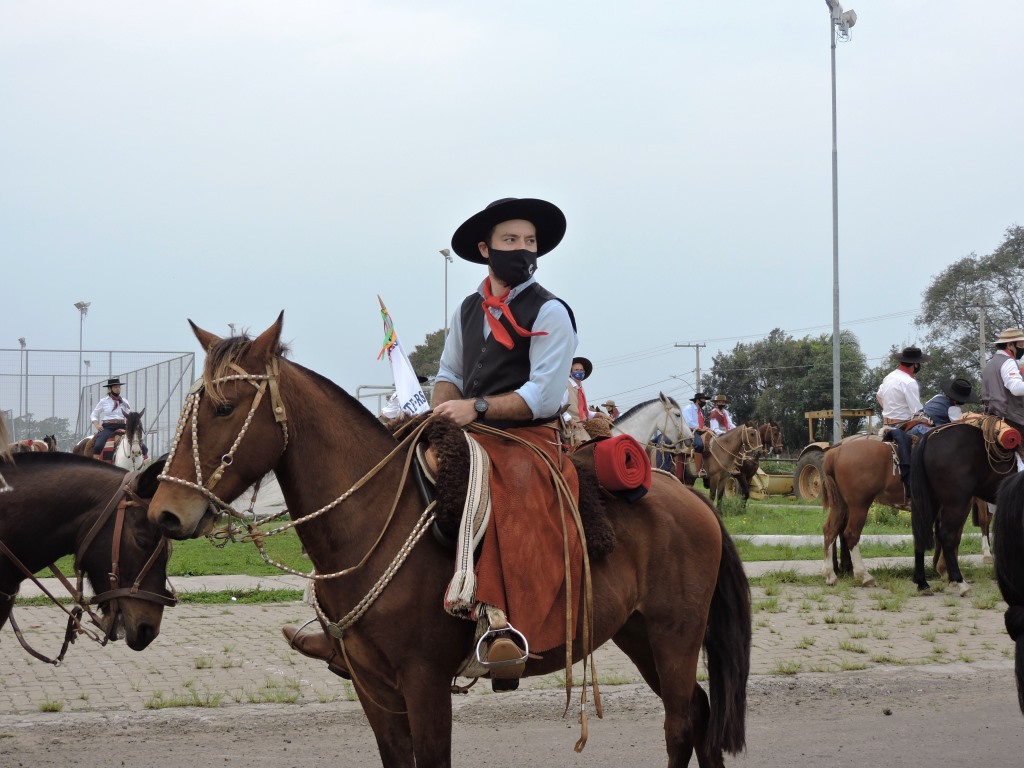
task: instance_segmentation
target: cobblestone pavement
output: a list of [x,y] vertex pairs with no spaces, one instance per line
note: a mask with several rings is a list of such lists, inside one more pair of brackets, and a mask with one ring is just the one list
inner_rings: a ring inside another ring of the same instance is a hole
[[[329,673],[324,665],[289,649],[280,634],[280,625],[308,620],[313,612],[303,601],[258,605],[227,604],[211,605],[185,604],[166,611],[160,636],[144,652],[133,652],[120,642],[101,648],[82,639],[73,645],[60,668],[40,663],[23,651],[9,627],[0,632],[0,664],[4,670],[0,693],[0,722],[6,717],[46,711],[130,711],[169,707],[279,703],[320,703],[355,699],[351,684]],[[945,591],[918,597],[909,583],[886,589],[864,589],[844,580],[836,588],[769,584],[754,589],[752,674],[781,676],[812,672],[842,673],[890,665],[1004,666],[1012,675],[1012,645],[1003,627],[1003,605],[992,579],[979,577],[970,596],[962,598]],[[63,637],[63,614],[52,607],[17,607],[15,615],[30,642],[45,654],[55,654]],[[632,663],[610,643],[595,655],[599,679],[605,685],[642,682]],[[253,582],[236,576],[174,581],[178,590],[251,588]],[[819,564],[805,563],[746,564],[750,573],[790,568],[815,572]],[[556,689],[563,684],[560,675],[523,680],[524,687]],[[255,579],[266,588],[299,585],[291,576]],[[472,695],[489,695],[491,687],[484,681],[473,689]]]

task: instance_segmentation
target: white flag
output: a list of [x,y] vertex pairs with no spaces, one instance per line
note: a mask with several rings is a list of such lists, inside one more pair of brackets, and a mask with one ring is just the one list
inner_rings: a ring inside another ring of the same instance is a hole
[[386,352],[390,360],[396,390],[394,397],[397,408],[406,418],[429,411],[429,404],[411,364],[399,340],[391,317],[382,300],[378,295],[385,332],[385,336],[379,359]]

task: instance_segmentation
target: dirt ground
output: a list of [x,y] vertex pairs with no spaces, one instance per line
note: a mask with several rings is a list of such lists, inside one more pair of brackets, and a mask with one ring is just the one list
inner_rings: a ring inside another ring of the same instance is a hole
[[[898,764],[902,766],[1017,766],[1024,754],[1024,720],[1016,704],[1011,643],[1003,628],[1002,605],[990,579],[977,578],[972,597],[961,598],[945,592],[920,597],[900,579],[890,585],[878,572],[880,589],[864,589],[843,581],[836,589],[768,583],[755,589],[752,673],[748,689],[747,752],[726,762],[736,766],[852,766]],[[308,617],[308,606],[294,603],[267,605],[181,605],[168,615],[161,635],[149,650],[136,654],[120,645],[74,647],[64,667],[52,668],[28,658],[7,630],[0,637],[0,766],[157,766],[179,768],[219,766],[379,766],[374,739],[350,690],[320,664],[289,650],[279,637],[280,624]],[[455,697],[454,765],[587,766],[664,765],[661,703],[640,681],[633,666],[614,647],[604,647],[597,658],[606,718],[590,717],[589,744],[580,756],[572,751],[580,729],[573,715],[563,719],[564,693],[556,676],[525,680],[520,691],[496,696],[483,680],[469,696]],[[59,630],[42,608],[19,609],[20,620],[48,650],[58,644]]]

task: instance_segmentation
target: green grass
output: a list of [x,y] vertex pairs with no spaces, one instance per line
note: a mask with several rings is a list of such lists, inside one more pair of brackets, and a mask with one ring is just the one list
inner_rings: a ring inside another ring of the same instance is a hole
[[[740,505],[726,503],[721,505],[725,526],[732,535],[776,534],[781,535],[820,535],[826,516],[820,503],[798,503],[769,499],[748,501],[745,509]],[[900,511],[883,505],[873,505],[863,530],[863,534],[912,534],[909,512]]]

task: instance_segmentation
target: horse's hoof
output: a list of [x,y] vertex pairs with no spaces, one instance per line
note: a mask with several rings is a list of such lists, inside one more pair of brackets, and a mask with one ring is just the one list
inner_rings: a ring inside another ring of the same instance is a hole
[[825,577],[826,585],[831,587],[835,585],[837,581],[837,577],[833,574],[826,574]]
[[933,594],[929,584],[925,583],[921,584],[920,583],[916,585],[918,589],[918,594],[924,596],[929,596]]
[[968,583],[964,582],[957,583],[958,593],[960,597],[964,597],[969,595],[971,587]]
[[873,576],[867,575],[862,581],[862,585],[865,587],[876,587],[876,582]]
[[983,564],[990,565],[994,564],[994,557],[990,554],[983,556],[983,561],[982,559]]

